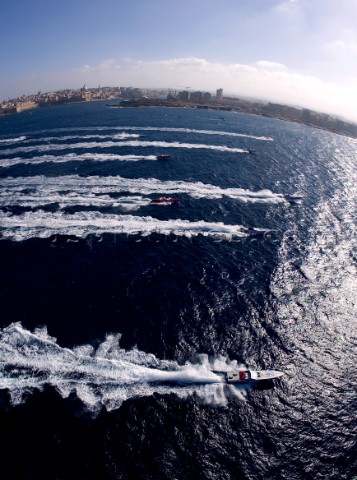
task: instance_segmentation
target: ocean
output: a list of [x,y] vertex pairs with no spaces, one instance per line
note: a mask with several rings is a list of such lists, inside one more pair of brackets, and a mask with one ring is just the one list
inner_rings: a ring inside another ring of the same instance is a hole
[[[197,109],[159,108],[107,108],[104,101],[38,109],[0,118],[0,399],[1,477],[5,479],[154,479],[304,480],[357,478],[356,412],[357,360],[356,204],[357,192],[357,140],[300,125],[253,115]],[[240,367],[281,370],[283,377],[263,384],[228,385],[220,373]]]

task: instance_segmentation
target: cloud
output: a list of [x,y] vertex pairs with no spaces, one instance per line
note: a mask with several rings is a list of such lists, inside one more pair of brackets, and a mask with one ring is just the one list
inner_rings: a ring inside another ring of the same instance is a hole
[[120,65],[118,64],[116,59],[104,59],[100,64],[93,66],[91,66],[87,64],[77,69],[74,69],[74,72],[81,72],[86,74],[97,73],[100,71],[107,71],[111,72],[114,69],[119,69]]
[[357,102],[357,86],[353,79],[348,83],[341,85],[323,81],[315,76],[303,75],[290,70],[285,66],[277,62],[262,60],[250,65],[236,63],[226,64],[215,62],[210,62],[204,58],[188,57],[149,61],[127,59],[121,63],[121,69],[117,68],[119,62],[115,62],[104,71],[100,65],[92,68],[90,78],[82,77],[79,84],[86,83],[87,85],[101,83],[149,88],[176,88],[180,85],[187,85],[194,89],[214,91],[218,88],[223,88],[226,94],[231,94],[261,98],[272,101],[301,106],[344,116],[353,120],[357,121],[357,113],[354,107]]
[[286,70],[287,68],[286,66],[280,63],[271,61],[262,60],[255,63],[255,65],[259,68],[270,70]]
[[300,10],[298,8],[299,6],[299,0],[286,0],[281,2],[274,6],[273,10],[279,13],[291,15],[293,15]]
[[77,88],[85,84],[89,87],[101,85],[128,86],[146,88],[162,88],[185,89],[181,86],[188,86],[193,90],[202,90],[215,92],[217,88],[223,88],[225,95],[248,96],[291,105],[295,105],[335,114],[357,121],[357,112],[355,108],[357,101],[357,83],[354,75],[344,78],[343,84],[327,82],[315,76],[305,75],[291,70],[281,63],[264,59],[252,64],[210,62],[204,58],[196,57],[175,58],[149,61],[126,58],[119,60],[114,58],[106,59],[95,65],[84,65],[75,69],[49,75],[38,76],[34,79],[28,78],[28,87],[33,91],[40,89],[44,91],[66,88]]
[[98,67],[102,70],[108,70],[114,68],[120,68],[120,65],[118,64],[116,59],[105,59]]
[[357,55],[357,40],[353,39],[338,39],[333,41],[329,42],[325,45],[325,49],[330,53],[334,55],[353,55],[353,56]]

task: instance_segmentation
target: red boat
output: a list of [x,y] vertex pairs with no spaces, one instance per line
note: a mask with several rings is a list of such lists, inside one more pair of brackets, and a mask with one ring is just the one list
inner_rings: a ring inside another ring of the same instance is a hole
[[174,203],[178,202],[178,199],[174,197],[157,197],[159,198],[155,198],[151,199],[151,203],[157,204],[166,203]]

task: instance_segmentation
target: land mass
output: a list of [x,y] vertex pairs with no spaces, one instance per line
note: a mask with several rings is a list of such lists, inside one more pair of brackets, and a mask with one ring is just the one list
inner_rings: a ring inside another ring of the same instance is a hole
[[321,129],[352,138],[357,138],[357,124],[352,123],[332,115],[304,108],[300,109],[299,108],[270,102],[254,101],[231,97],[215,102],[203,103],[181,101],[174,99],[151,99],[145,98],[129,100],[124,100],[117,103],[106,104],[109,107],[155,107],[153,106],[209,109],[223,111],[233,111],[258,115],[301,124],[312,127]]
[[84,87],[80,89],[69,89],[43,93],[43,92],[6,101],[0,103],[0,115],[13,114],[39,107],[50,106],[68,103],[93,101],[98,100],[112,100],[116,99],[116,103],[108,103],[107,106],[111,108],[120,107],[150,107],[154,106],[211,109],[225,111],[232,111],[255,114],[310,126],[353,138],[357,138],[357,124],[348,121],[337,116],[308,109],[295,107],[276,103],[233,97],[223,96],[223,90],[217,90],[217,96],[212,95],[208,92],[188,92],[188,90],[178,92],[151,89],[147,90],[129,87],[108,87],[88,88]]

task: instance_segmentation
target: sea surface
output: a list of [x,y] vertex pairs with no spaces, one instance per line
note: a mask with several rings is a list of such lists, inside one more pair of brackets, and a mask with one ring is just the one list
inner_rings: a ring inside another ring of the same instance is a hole
[[[197,109],[139,108],[107,108],[104,101],[44,108],[0,118],[0,266],[0,474],[2,479],[125,479],[304,480],[357,478],[357,354],[356,207],[357,189],[357,141],[312,128],[253,115]],[[284,376],[261,387],[227,385],[221,373],[239,367],[281,370]],[[153,198],[173,197],[175,202],[153,203]],[[172,155],[161,161],[157,155]]]

